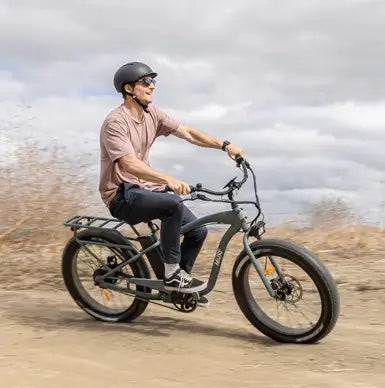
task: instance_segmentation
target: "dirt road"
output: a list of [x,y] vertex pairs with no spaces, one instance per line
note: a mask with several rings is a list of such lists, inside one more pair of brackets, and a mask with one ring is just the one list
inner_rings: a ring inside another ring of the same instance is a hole
[[12,292],[3,290],[0,295],[1,312],[0,317],[0,367],[0,387],[103,387],[107,385],[118,387],[129,387],[137,385],[144,387],[254,387],[260,385],[266,387],[352,387],[385,387],[385,357],[384,294],[380,291],[352,295],[347,291],[342,291],[342,313],[335,331],[318,345],[286,345],[278,344],[260,334],[241,316],[231,294],[213,293],[212,304],[208,309],[200,309],[190,315],[152,306],[133,324],[106,324],[95,321],[80,310],[65,292],[41,291],[22,291]]
[[[231,272],[232,260],[227,260],[215,290],[211,295],[211,307],[186,314],[151,305],[135,323],[106,324],[96,321],[79,309],[64,289],[60,273],[60,257],[61,247],[39,248],[39,257],[34,249],[2,247],[0,273],[0,387],[124,387],[224,387],[309,388],[347,387],[385,388],[385,261],[379,240],[373,241],[373,249],[369,243],[357,242],[356,257],[352,256],[352,238],[342,247],[338,239],[335,243],[324,238],[319,254],[336,278],[341,298],[341,315],[333,332],[317,345],[296,345],[278,344],[258,332],[242,315],[231,292]],[[207,267],[197,263],[197,270],[206,271]],[[235,245],[229,256],[240,250]],[[311,241],[305,236],[301,236],[301,242]]]

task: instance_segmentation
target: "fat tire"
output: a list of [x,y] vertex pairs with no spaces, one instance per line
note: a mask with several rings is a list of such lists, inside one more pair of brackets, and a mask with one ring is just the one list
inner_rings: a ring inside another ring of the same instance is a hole
[[[126,298],[132,298],[133,302],[128,309],[121,313],[117,314],[110,314],[96,310],[87,301],[79,290],[73,278],[72,269],[73,261],[76,256],[76,252],[80,249],[81,245],[76,241],[75,236],[68,241],[63,251],[62,258],[62,274],[65,285],[68,291],[80,308],[93,317],[98,320],[109,322],[114,322],[131,321],[137,318],[143,313],[149,302],[128,296]],[[96,239],[103,239],[104,241],[116,244],[127,245],[127,239],[117,231],[112,231],[106,230],[102,231],[94,230],[85,230],[77,233],[77,238],[84,240],[88,240],[91,242]],[[129,265],[135,277],[150,278],[150,272],[143,258],[138,259]],[[134,255],[134,251],[126,250],[121,250],[121,255],[128,259]],[[136,287],[138,291],[150,292],[150,289],[139,286]]]
[[311,278],[314,282],[318,290],[321,300],[322,309],[320,318],[314,327],[305,332],[298,335],[283,331],[279,326],[272,321],[267,324],[261,311],[259,313],[252,309],[247,297],[245,277],[246,277],[249,265],[253,266],[245,250],[239,254],[233,266],[232,281],[234,295],[238,305],[245,316],[249,321],[253,325],[265,335],[279,342],[290,343],[314,343],[319,341],[327,335],[334,327],[338,318],[340,305],[338,291],[335,282],[330,273],[318,257],[303,247],[291,242],[275,239],[264,239],[251,243],[250,248],[257,258],[259,254],[283,257],[289,259],[303,269]]

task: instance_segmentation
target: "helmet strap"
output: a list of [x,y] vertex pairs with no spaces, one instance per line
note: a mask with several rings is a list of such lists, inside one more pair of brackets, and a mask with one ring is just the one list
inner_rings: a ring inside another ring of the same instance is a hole
[[144,111],[148,113],[149,112],[148,108],[148,104],[146,105],[141,102],[140,101],[135,94],[131,93],[126,91],[125,93],[128,95],[132,97],[132,99],[142,107]]

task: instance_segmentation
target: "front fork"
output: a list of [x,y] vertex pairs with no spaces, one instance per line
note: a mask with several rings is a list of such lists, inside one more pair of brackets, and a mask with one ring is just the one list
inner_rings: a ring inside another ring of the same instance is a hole
[[[254,255],[251,249],[248,241],[252,228],[247,229],[244,234],[243,241],[244,247],[251,261],[258,273],[266,289],[272,298],[278,299],[277,292],[273,289],[269,280],[266,276],[264,270]],[[280,279],[284,282],[285,277],[274,257],[266,255],[274,267]],[[259,235],[257,235],[257,238],[260,239]]]

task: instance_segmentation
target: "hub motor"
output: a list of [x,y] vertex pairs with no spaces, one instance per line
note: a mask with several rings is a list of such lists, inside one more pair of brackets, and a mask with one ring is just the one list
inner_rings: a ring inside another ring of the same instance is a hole
[[[116,256],[108,256],[107,259],[108,266],[110,270],[105,269],[107,268],[101,267],[99,268],[94,271],[93,277],[95,285],[99,285],[96,279],[97,277],[102,276],[109,272],[111,270],[115,268],[119,265],[117,262]],[[119,279],[118,278],[120,273],[118,272],[113,275],[113,277],[108,277],[104,279],[104,282],[107,283],[112,284],[116,284]]]

